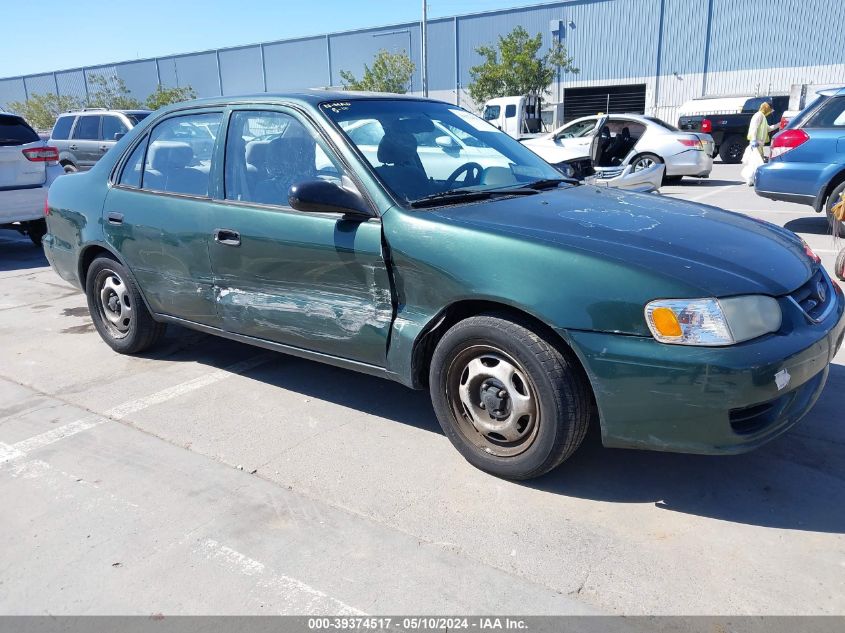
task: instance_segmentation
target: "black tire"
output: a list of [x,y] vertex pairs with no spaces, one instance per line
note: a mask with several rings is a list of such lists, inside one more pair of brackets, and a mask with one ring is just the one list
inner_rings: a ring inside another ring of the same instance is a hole
[[134,354],[142,352],[153,346],[164,334],[166,326],[153,320],[134,282],[124,267],[112,258],[101,256],[94,260],[88,270],[86,277],[86,293],[90,315],[95,326],[102,339],[115,351],[125,354]]
[[840,280],[845,281],[845,247],[838,253],[835,263],[834,270],[835,274]]
[[841,194],[845,193],[845,182],[842,182],[833,190],[828,198],[825,202],[825,211],[830,229],[833,234],[838,227],[839,237],[845,237],[845,221],[841,222],[836,222],[833,216],[832,209],[840,200]]
[[68,162],[69,163],[64,163],[63,166],[65,174],[69,174],[78,172],[78,168],[73,164]]
[[663,160],[657,155],[650,153],[644,153],[635,157],[629,162],[632,167],[632,171],[638,171],[641,169],[649,167],[655,164],[662,164]]
[[[508,479],[523,480],[539,476],[553,469],[569,457],[581,443],[589,426],[590,402],[588,383],[576,361],[563,353],[529,325],[490,314],[472,317],[459,322],[446,332],[434,351],[429,372],[430,394],[435,411],[443,431],[466,460],[483,471]],[[513,370],[506,386],[508,393],[501,399],[504,383],[488,376],[480,375],[471,368],[479,367],[484,371]],[[478,429],[479,420],[484,424],[509,426],[504,435],[486,429],[482,432]],[[521,411],[531,402],[535,412],[516,418],[515,411]],[[473,418],[473,412],[487,411],[487,419]],[[507,419],[495,417],[491,411],[503,415],[508,412]],[[514,435],[512,442],[505,435]],[[471,399],[469,407],[464,398]]]
[[723,163],[732,164],[737,164],[741,162],[745,150],[748,145],[747,140],[738,135],[734,135],[725,138],[719,148],[719,155]]
[[27,223],[26,231],[33,244],[37,246],[42,246],[42,240],[47,231],[46,222],[43,218],[38,220],[34,220]]

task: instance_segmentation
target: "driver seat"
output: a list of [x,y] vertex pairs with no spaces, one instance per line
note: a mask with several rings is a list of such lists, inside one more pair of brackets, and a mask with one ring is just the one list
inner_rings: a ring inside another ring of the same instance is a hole
[[382,138],[379,144],[377,152],[377,159],[383,164],[375,168],[377,174],[395,194],[407,200],[413,200],[429,194],[431,187],[417,152],[417,141],[413,135],[406,132],[388,131]]

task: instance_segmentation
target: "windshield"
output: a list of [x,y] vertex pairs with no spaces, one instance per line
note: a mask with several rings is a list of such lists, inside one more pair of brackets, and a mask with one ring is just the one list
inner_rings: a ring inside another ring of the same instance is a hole
[[646,116],[645,119],[668,130],[675,132],[681,131],[675,126],[666,122],[659,118],[655,117]]
[[398,100],[353,99],[348,101],[322,103],[321,108],[325,115],[334,122],[371,165],[380,181],[395,194],[397,198],[408,203],[446,192],[476,192],[520,186],[542,180],[562,178],[560,173],[514,139],[477,117],[457,107],[446,104],[426,101]]
[[125,113],[128,119],[135,125],[136,125],[150,114],[149,112],[132,112],[130,113]]

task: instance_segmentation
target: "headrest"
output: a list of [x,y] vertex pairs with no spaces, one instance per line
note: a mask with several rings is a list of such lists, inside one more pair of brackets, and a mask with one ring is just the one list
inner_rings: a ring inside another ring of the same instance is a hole
[[377,157],[380,162],[386,164],[394,164],[413,163],[417,148],[417,143],[415,138],[411,133],[390,131],[382,137],[377,150]]
[[628,127],[623,127],[622,132],[621,131],[623,138],[628,139],[630,139],[630,131]]
[[289,171],[301,172],[306,171],[313,171],[315,167],[316,147],[314,139],[308,136],[294,136],[292,137],[280,137],[269,142],[266,159],[266,168],[273,173],[284,175]]
[[188,143],[175,141],[154,141],[148,149],[148,162],[153,170],[160,171],[164,169],[183,168],[188,166],[192,161],[194,157],[194,153],[192,148]]
[[266,162],[270,141],[263,141],[253,140],[246,144],[245,155],[246,163],[255,166],[262,165]]

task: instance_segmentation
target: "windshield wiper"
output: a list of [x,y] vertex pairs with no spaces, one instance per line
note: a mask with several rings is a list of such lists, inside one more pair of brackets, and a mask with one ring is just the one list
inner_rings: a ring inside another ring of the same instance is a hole
[[414,208],[419,208],[435,206],[455,202],[469,202],[488,199],[495,196],[532,194],[537,192],[532,190],[518,189],[509,190],[499,189],[478,190],[468,189],[453,189],[428,195],[410,202],[410,206]]
[[536,191],[554,188],[563,183],[576,185],[581,184],[577,179],[562,177],[558,178],[541,179],[526,183],[520,186],[522,188],[527,188],[537,190]]

